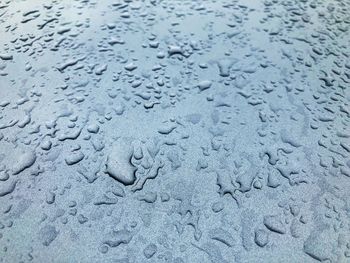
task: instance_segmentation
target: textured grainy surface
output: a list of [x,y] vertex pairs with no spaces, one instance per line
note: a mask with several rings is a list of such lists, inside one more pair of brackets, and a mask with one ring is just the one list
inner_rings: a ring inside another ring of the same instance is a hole
[[292,0],[238,1],[234,0],[210,1],[166,0],[74,1],[4,0],[0,5],[0,262],[117,262],[227,263],[236,262],[350,262],[350,18],[350,1]]

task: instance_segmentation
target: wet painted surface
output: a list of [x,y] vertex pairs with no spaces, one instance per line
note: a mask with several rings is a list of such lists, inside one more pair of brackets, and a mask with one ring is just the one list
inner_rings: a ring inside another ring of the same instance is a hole
[[350,31],[350,1],[268,1],[164,1],[156,0],[134,1],[5,1],[0,4],[0,262],[213,262],[350,262]]

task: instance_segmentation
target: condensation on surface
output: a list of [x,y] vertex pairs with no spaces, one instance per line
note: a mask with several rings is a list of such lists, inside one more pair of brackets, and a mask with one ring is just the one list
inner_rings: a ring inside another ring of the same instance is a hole
[[202,1],[176,0],[112,1],[0,0],[0,262],[112,262],[231,263],[270,262],[350,262],[350,31],[350,1],[292,0],[230,0]]

